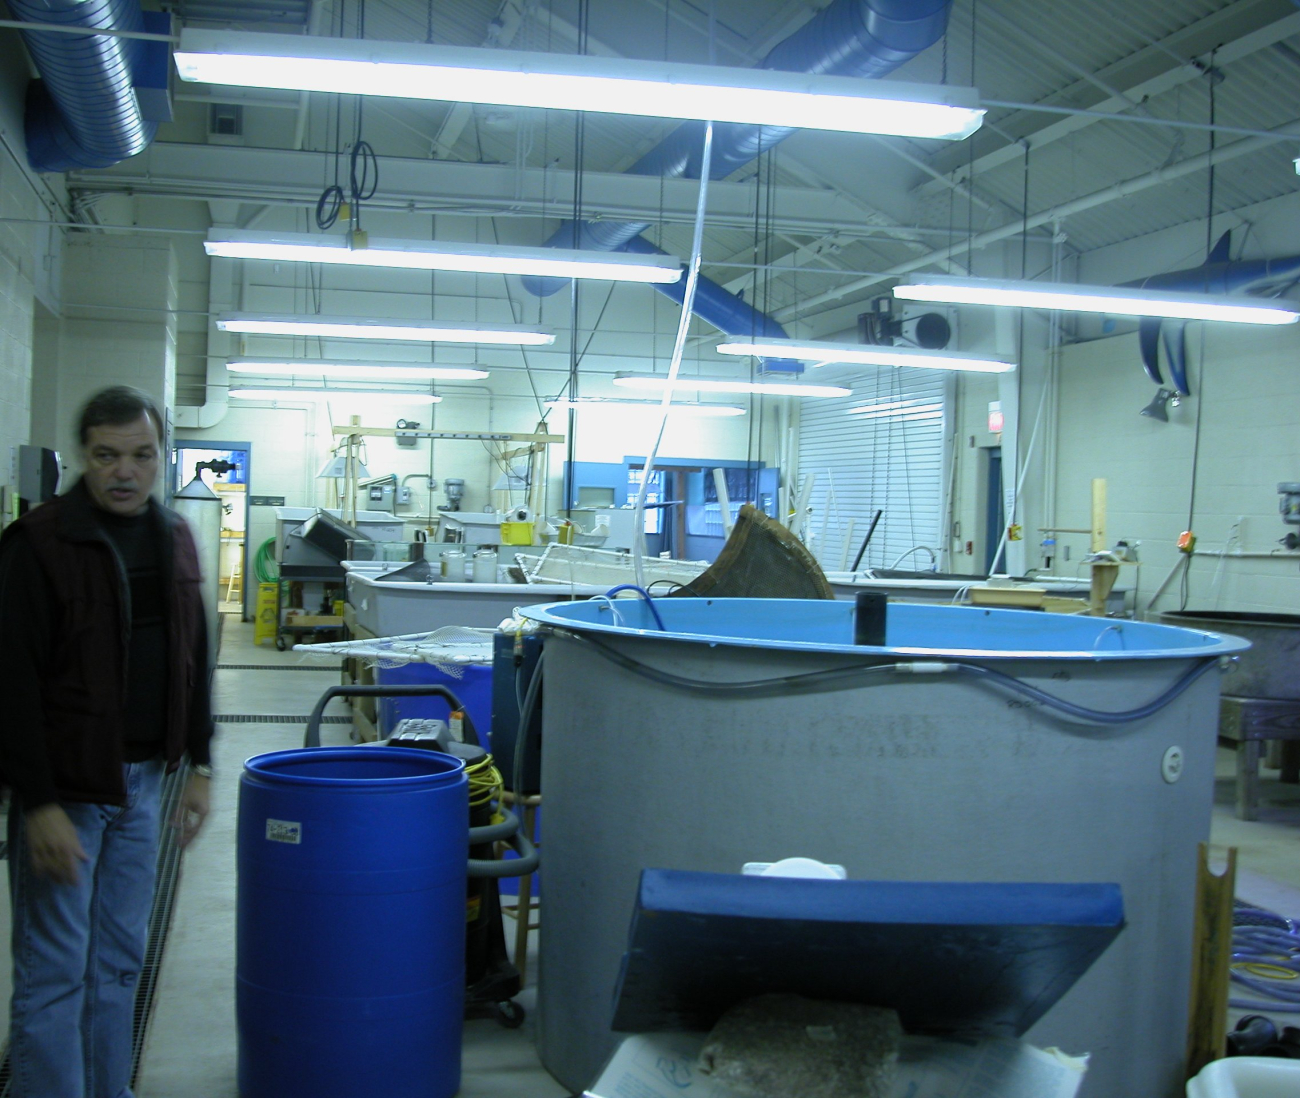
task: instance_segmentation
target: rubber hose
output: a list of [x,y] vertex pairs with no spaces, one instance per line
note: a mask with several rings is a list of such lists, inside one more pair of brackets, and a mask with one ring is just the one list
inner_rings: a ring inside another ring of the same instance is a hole
[[[565,630],[554,630],[593,648],[608,660],[650,681],[692,693],[717,696],[744,695],[758,697],[783,696],[793,691],[821,689],[834,690],[879,685],[880,679],[864,680],[863,676],[893,671],[893,663],[863,664],[771,679],[720,683],[689,679],[649,667],[591,637]],[[953,661],[941,661],[955,671],[986,679],[1082,721],[1111,726],[1129,723],[1149,717],[1175,700],[1199,678],[1217,665],[1217,658],[1211,656],[1192,668],[1156,699],[1135,709],[1115,712],[1090,709],[1054,696],[1013,677],[978,665]]]
[[472,878],[496,878],[528,876],[538,869],[540,862],[540,852],[527,835],[519,832],[510,838],[509,844],[519,856],[517,859],[468,859],[467,875]]

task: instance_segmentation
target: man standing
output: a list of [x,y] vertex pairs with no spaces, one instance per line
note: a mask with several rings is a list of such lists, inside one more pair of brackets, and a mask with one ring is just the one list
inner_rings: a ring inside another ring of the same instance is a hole
[[153,895],[163,774],[191,761],[179,819],[182,843],[194,838],[209,807],[211,721],[208,656],[196,550],[184,520],[150,498],[162,458],[162,416],[147,394],[122,385],[95,394],[82,411],[79,428],[85,474],[70,491],[21,517],[0,536],[0,666],[6,667],[8,712],[0,723],[0,779],[13,790],[8,821],[13,963],[10,1050],[15,1098],[129,1098],[134,1003]]

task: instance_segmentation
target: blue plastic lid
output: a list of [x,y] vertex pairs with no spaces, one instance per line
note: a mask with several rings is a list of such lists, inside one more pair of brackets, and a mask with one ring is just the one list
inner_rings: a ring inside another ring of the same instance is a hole
[[332,787],[343,790],[408,790],[454,785],[464,781],[464,763],[453,756],[428,750],[385,746],[362,747],[344,746],[275,751],[254,756],[245,761],[246,775],[272,782],[321,788]]

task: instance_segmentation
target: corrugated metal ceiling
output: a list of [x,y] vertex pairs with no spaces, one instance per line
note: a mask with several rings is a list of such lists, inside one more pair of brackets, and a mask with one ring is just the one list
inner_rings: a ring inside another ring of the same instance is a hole
[[[1104,94],[1081,73],[1122,82],[1137,65],[1184,65],[1161,43],[1204,20],[1231,17],[1266,23],[1297,11],[1284,0],[1104,0],[1045,4],[1028,0],[956,0],[947,39],[899,70],[897,79],[964,83],[972,77],[988,99],[1087,107]],[[1029,163],[1030,210],[1050,209],[1200,153],[1208,143],[1205,133],[1103,120],[1032,152]],[[707,58],[707,4],[676,0],[611,0],[591,7],[591,51],[700,60]],[[568,168],[578,160],[573,115],[479,107],[472,109],[450,155],[462,160]],[[1202,170],[1068,218],[1063,226],[1073,250],[1087,251],[1204,217],[1208,176]],[[1217,117],[1221,124],[1267,129],[1295,121],[1300,100],[1300,54],[1271,46],[1222,67],[1225,79],[1215,88]],[[480,46],[489,41],[502,0],[439,0],[433,3],[367,0],[365,15],[368,37]],[[717,0],[719,63],[751,62],[827,0]],[[788,302],[824,286],[826,278],[812,273],[834,263],[852,270],[884,270],[943,242],[931,234],[919,242],[883,237],[844,240],[833,255],[805,256],[807,276],[778,275],[767,292]],[[1234,211],[1297,190],[1290,145],[1275,145],[1226,162],[1216,172],[1217,210]],[[674,127],[670,122],[592,114],[585,121],[580,163],[591,171],[622,171]],[[385,101],[369,114],[375,146],[398,155],[427,155],[450,110],[447,106]],[[850,192],[868,212],[881,204],[931,231],[967,226],[966,201],[932,185],[904,197],[875,194],[872,173],[863,173]],[[1054,115],[997,109],[969,150],[899,142],[904,150],[944,174],[1007,143],[1006,139],[1056,122]],[[575,52],[579,0],[522,1],[525,15],[510,48]],[[265,19],[304,25],[310,0],[177,0],[173,9],[186,20],[251,25]],[[1017,156],[976,174],[974,188],[993,208],[976,208],[970,222],[975,232],[1014,220],[1023,204],[1024,160]],[[1209,118],[1209,83],[1200,76],[1149,100],[1143,109],[1156,117],[1200,122]],[[754,235],[740,230],[709,230],[706,255],[715,262],[753,262]],[[775,182],[790,186],[818,185],[817,163],[793,164],[784,150],[773,171]],[[664,247],[684,255],[690,235],[681,225],[663,230]],[[762,251],[783,259],[809,240],[786,238]],[[355,33],[356,5],[348,4],[344,33]],[[719,269],[714,275],[727,282],[743,272]],[[917,169],[912,186],[919,188],[930,180]],[[1221,146],[1241,139],[1224,134]]]

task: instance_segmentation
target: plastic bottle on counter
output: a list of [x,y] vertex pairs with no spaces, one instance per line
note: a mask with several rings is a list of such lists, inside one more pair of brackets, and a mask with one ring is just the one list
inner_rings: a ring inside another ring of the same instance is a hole
[[474,583],[493,583],[497,581],[498,558],[497,551],[490,549],[481,549],[474,553],[472,564],[472,577]]
[[446,550],[441,555],[441,575],[443,580],[449,582],[466,582],[466,560],[464,552],[457,550]]

